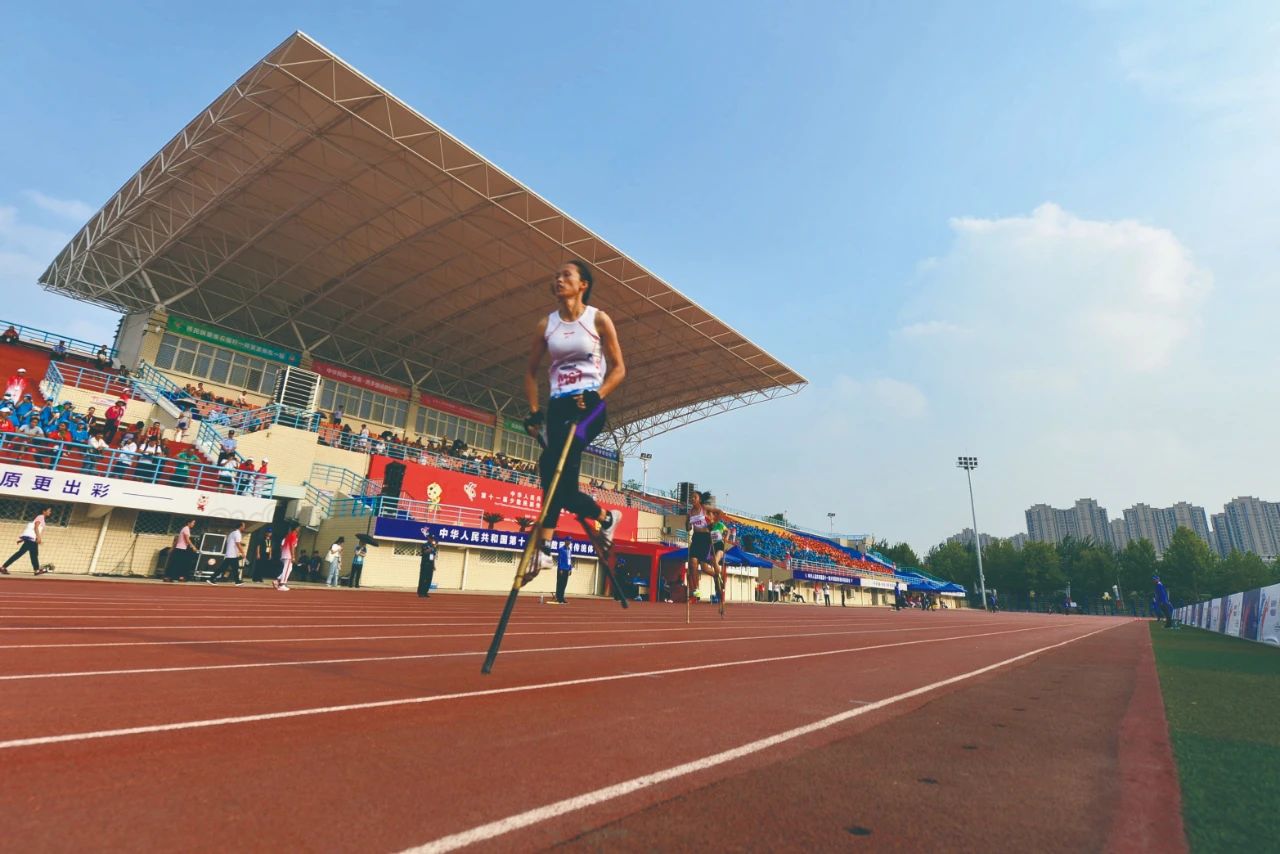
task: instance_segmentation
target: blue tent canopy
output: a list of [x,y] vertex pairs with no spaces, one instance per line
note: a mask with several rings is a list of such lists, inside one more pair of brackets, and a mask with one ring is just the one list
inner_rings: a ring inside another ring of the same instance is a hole
[[[761,568],[768,568],[774,565],[771,562],[743,550],[736,545],[725,552],[725,564],[731,566],[747,566]],[[683,561],[688,559],[688,548],[665,553],[662,560],[676,560]]]

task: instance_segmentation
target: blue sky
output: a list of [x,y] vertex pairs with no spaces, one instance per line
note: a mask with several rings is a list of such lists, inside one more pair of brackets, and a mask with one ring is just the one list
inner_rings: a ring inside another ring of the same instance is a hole
[[0,283],[18,319],[92,338],[110,338],[115,316],[38,292],[32,282],[73,230],[180,127],[290,31],[301,29],[759,342],[813,382],[803,395],[711,420],[652,441],[651,485],[692,478],[733,506],[787,514],[802,524],[871,533],[925,548],[968,524],[967,494],[953,457],[976,453],[980,527],[998,535],[1022,530],[1025,506],[1095,496],[1116,515],[1130,503],[1191,500],[1214,510],[1239,493],[1277,499],[1271,330],[1277,306],[1277,168],[1280,8],[1268,3],[812,3],[424,4],[137,4],[128,12],[87,3],[28,9],[0,33],[0,69],[9,83],[0,99]]

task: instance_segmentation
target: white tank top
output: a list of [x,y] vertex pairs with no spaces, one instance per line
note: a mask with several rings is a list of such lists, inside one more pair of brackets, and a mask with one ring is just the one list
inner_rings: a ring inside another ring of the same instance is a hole
[[549,370],[550,396],[554,398],[589,391],[599,390],[602,384],[606,367],[600,338],[595,331],[596,308],[588,306],[576,321],[568,322],[561,319],[558,310],[549,314],[545,339],[551,361]]

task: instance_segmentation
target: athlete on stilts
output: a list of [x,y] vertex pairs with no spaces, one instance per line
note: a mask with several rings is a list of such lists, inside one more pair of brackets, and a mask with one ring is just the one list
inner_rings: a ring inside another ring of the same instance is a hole
[[694,491],[691,496],[691,502],[688,518],[688,529],[690,537],[686,574],[686,587],[687,609],[700,585],[701,575],[706,572],[711,550],[710,523],[704,502],[710,501],[711,493]]
[[709,531],[711,542],[711,557],[712,575],[715,581],[719,603],[719,613],[723,618],[725,611],[725,598],[727,594],[727,579],[725,563],[725,553],[732,543],[733,530],[727,523],[727,516],[722,509],[713,508],[708,511]]
[[[593,498],[579,490],[579,475],[583,451],[604,428],[606,416],[605,400],[621,383],[627,373],[614,323],[606,313],[590,305],[593,285],[591,268],[583,261],[573,260],[561,265],[551,290],[559,306],[539,322],[527,366],[525,388],[530,412],[524,423],[528,431],[535,432],[545,424],[547,439],[538,463],[546,508],[541,525],[535,532],[535,556],[524,576],[525,585],[542,570],[556,570],[556,559],[550,547],[562,509],[575,515],[594,542],[599,536],[611,547],[620,512],[603,510]],[[549,355],[550,396],[545,412],[540,405],[538,375],[542,359]],[[547,494],[570,431],[576,431],[553,495]]]

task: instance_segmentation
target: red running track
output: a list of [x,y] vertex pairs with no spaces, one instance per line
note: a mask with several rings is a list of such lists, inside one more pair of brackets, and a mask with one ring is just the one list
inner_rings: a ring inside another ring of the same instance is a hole
[[[926,612],[783,605],[730,605],[726,620],[704,605],[687,626],[683,607],[576,600],[566,607],[545,607],[529,596],[519,602],[493,675],[478,674],[502,599],[347,590],[244,588],[7,578],[0,586],[0,754],[4,783],[0,822],[11,850],[94,848],[367,850],[539,849],[562,843],[589,849],[900,846],[996,849],[1036,839],[1026,828],[1061,823],[1063,808],[1076,809],[1090,834],[1060,834],[1038,848],[1114,847],[1131,833],[1102,796],[1146,781],[1142,774],[1123,773],[1116,738],[1144,666],[1145,627],[1132,621],[959,611]],[[993,715],[1010,718],[1004,695],[1030,678],[1046,699],[1022,728],[989,722],[1001,745],[970,756],[947,740]],[[1038,766],[1027,748],[1047,730],[1070,734],[1070,743],[1053,748],[1059,786],[1052,801],[1026,803]],[[918,822],[921,806],[953,796],[1021,805],[1006,822],[961,813],[944,822]],[[858,763],[906,738],[910,758],[932,757],[929,773],[956,786],[893,779],[907,765],[894,749],[861,771]],[[1000,750],[1016,756],[1031,782],[971,770],[1000,760]],[[804,830],[757,819],[787,797]],[[949,701],[956,710],[933,719]]]

